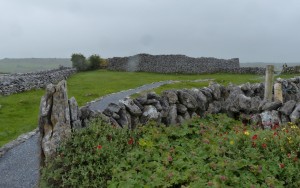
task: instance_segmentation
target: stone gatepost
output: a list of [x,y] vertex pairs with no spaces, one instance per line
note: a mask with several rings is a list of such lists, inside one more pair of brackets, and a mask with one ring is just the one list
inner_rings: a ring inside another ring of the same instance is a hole
[[39,127],[41,138],[41,150],[42,159],[46,160],[55,154],[56,150],[61,142],[71,136],[72,124],[76,122],[76,127],[79,127],[79,115],[77,103],[74,97],[69,102],[67,92],[67,82],[64,80],[55,85],[51,84],[47,86],[46,90],[46,94],[41,98],[40,108],[39,123]]

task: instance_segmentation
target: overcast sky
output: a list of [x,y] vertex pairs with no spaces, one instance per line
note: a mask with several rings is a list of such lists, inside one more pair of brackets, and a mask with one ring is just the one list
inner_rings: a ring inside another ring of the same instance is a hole
[[294,0],[0,0],[0,58],[43,57],[68,57],[75,52],[79,52],[85,55],[98,54],[103,57],[127,56],[139,53],[162,54],[183,54],[194,57],[210,57],[225,58],[239,57],[241,62],[253,62],[257,61],[270,62],[300,62],[300,0]]

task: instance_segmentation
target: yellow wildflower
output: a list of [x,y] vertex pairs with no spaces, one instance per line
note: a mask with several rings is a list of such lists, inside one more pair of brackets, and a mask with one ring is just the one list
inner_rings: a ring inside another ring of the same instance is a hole
[[291,127],[292,129],[296,129],[299,128],[295,125],[292,125]]
[[230,145],[234,145],[234,141],[232,140],[228,143],[230,143]]
[[247,131],[245,131],[244,134],[248,136],[250,133]]

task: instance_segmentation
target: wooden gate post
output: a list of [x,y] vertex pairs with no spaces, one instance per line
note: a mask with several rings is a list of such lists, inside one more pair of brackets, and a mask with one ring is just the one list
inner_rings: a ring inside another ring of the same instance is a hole
[[282,88],[282,84],[280,83],[275,83],[274,86],[274,100],[277,100],[282,102],[283,104],[283,97]]
[[272,101],[272,97],[273,83],[274,66],[275,65],[267,65],[266,68],[265,85],[264,100]]

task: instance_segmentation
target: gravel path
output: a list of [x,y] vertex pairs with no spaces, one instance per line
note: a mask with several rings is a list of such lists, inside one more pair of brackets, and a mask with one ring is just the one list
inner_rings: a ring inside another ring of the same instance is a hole
[[30,188],[37,187],[39,177],[40,159],[39,161],[40,152],[40,148],[38,142],[39,133],[29,139],[25,142],[15,147],[4,154],[0,159],[0,188]]
[[98,100],[93,102],[89,105],[89,108],[92,110],[98,110],[102,111],[107,107],[109,103],[114,102],[118,102],[118,101],[127,97],[133,94],[143,91],[153,89],[160,86],[167,84],[173,83],[175,81],[160,81],[162,82],[157,82],[150,84],[144,85],[140,87],[133,89],[128,90],[116,93],[111,94],[101,98],[101,99]]
[[[5,153],[0,159],[0,188],[31,188],[38,187],[39,174],[40,162],[39,158],[40,154],[40,147],[38,143],[39,138],[39,134],[36,134],[24,142],[13,148]],[[122,99],[128,96],[138,92],[155,88],[165,84],[172,83],[172,81],[164,81],[145,85],[138,88],[111,94],[91,103],[89,107],[93,110],[98,110],[102,111],[106,108],[109,103],[113,102],[117,102]]]

